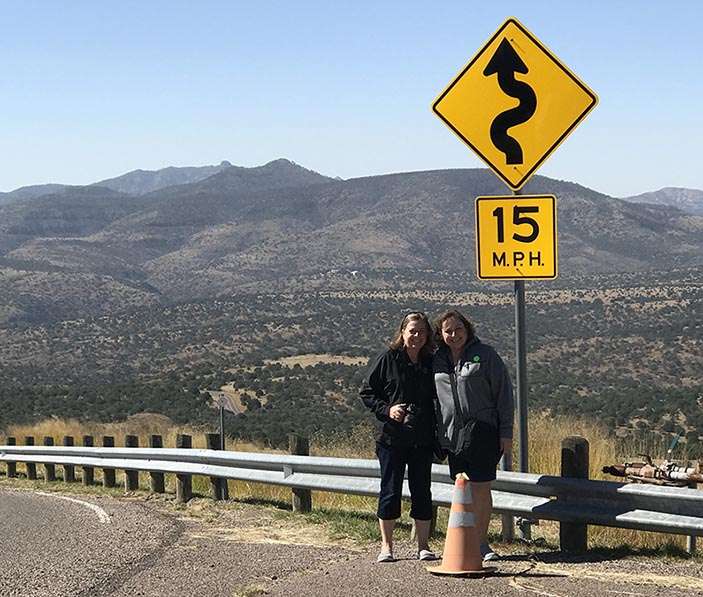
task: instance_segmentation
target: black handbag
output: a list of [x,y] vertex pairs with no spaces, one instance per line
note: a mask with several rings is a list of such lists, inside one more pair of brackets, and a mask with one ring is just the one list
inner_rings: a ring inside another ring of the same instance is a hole
[[456,445],[457,449],[456,455],[459,457],[472,463],[484,462],[493,467],[497,465],[501,455],[500,444],[498,429],[489,423],[473,418],[471,418],[458,429]]
[[458,397],[458,391],[456,385],[456,377],[454,373],[450,373],[450,378],[454,404],[455,431],[454,452],[456,456],[472,463],[484,462],[494,469],[501,457],[500,441],[498,428],[489,423],[470,416],[465,419]]

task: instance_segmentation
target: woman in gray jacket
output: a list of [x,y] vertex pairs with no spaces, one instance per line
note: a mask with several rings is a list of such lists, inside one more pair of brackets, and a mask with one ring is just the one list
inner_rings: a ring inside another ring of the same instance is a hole
[[[459,311],[449,310],[438,317],[435,324],[438,349],[433,358],[433,368],[437,397],[437,433],[440,447],[448,452],[450,474],[454,479],[458,473],[466,473],[470,480],[476,518],[476,525],[481,541],[481,551],[485,561],[498,558],[485,541],[492,508],[491,483],[496,477],[496,466],[502,452],[509,453],[512,449],[513,421],[513,399],[512,386],[507,369],[499,355],[492,347],[482,343],[476,336],[471,322]],[[482,446],[472,446],[472,452],[481,453],[480,457],[468,458],[460,456],[463,430],[474,422],[481,428]]]

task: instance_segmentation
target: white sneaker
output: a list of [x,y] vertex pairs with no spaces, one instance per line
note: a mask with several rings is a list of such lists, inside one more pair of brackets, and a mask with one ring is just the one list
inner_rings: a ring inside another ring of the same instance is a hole
[[418,560],[425,561],[434,561],[439,559],[437,555],[433,552],[426,549],[424,549],[419,551],[417,556]]
[[395,559],[391,551],[386,551],[382,550],[377,557],[377,563],[380,563],[395,562]]
[[494,552],[488,543],[482,543],[480,546],[480,552],[484,562],[499,560],[499,556]]

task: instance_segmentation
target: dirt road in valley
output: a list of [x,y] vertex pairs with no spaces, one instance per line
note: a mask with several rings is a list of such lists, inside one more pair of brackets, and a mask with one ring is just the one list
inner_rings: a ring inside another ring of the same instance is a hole
[[122,498],[65,494],[81,503],[35,492],[9,490],[0,483],[0,595],[34,597],[105,595],[118,597],[178,595],[183,597],[209,595],[233,596],[278,595],[352,596],[419,595],[524,595],[603,597],[608,595],[665,596],[703,594],[703,560],[631,558],[619,560],[593,554],[574,560],[553,552],[535,552],[518,545],[497,566],[497,574],[482,580],[450,579],[431,576],[415,558],[411,544],[402,541],[395,547],[400,560],[393,564],[375,564],[375,546],[360,546],[348,541],[331,540],[326,527],[309,523],[303,517],[269,507],[233,502],[218,506],[205,499],[195,499],[185,507],[177,507],[170,498],[147,499],[143,496]]

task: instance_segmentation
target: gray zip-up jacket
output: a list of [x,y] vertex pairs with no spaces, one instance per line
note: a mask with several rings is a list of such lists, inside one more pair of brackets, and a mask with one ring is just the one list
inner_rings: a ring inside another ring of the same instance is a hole
[[449,348],[445,346],[439,349],[434,355],[433,364],[434,377],[437,394],[437,435],[440,445],[446,449],[455,450],[456,431],[455,404],[453,393],[455,388],[464,421],[473,418],[489,423],[498,428],[500,438],[512,439],[514,414],[513,391],[507,368],[498,354],[491,346],[482,343],[475,337],[467,342],[458,362],[454,366]]

